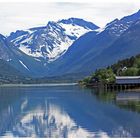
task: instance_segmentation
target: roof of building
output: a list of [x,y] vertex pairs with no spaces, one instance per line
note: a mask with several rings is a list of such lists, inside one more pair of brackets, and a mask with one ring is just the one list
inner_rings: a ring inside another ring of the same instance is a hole
[[140,76],[116,76],[117,81],[118,80],[125,79],[140,79]]

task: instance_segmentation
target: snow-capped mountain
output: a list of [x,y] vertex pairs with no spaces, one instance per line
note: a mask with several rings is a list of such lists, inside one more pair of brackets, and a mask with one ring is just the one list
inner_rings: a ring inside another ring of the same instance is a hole
[[139,19],[140,19],[140,9],[139,11],[131,15],[127,16],[126,16],[121,19],[120,20],[116,18],[116,19],[109,23],[103,28],[100,28],[95,31],[98,31],[100,33],[106,30],[107,31],[112,35],[117,37],[118,35],[118,37],[128,29],[133,23]]
[[[15,69],[20,72],[26,75],[36,75],[40,73],[43,74],[45,70],[44,63],[46,63],[42,60],[43,61],[39,61],[30,56],[27,55],[20,50],[14,46],[13,45],[13,44],[8,41],[7,38],[2,35],[0,35],[0,60],[4,61],[5,63],[5,64],[9,65],[9,68],[11,69]],[[3,71],[4,67],[0,67],[1,71]],[[8,71],[10,72],[10,70]],[[18,73],[17,74],[18,76]]]
[[[119,20],[120,19],[115,19],[115,20],[109,23],[102,29],[100,28],[96,30],[99,33],[94,34],[94,32],[90,32],[85,34],[74,42],[63,56],[58,59],[50,64],[51,69],[47,72],[51,75],[57,74],[56,75],[76,73],[87,74],[87,75],[98,68],[104,67],[114,63],[118,60],[123,58],[124,59],[131,56],[138,54],[140,51],[139,44],[136,42],[140,42],[136,39],[140,36],[138,35],[139,28],[134,28],[134,32],[131,32],[130,28],[135,25],[135,21],[138,25],[140,18],[140,11],[138,11],[138,12],[129,16],[127,16]],[[124,35],[125,35],[125,39],[124,40],[122,39]],[[131,37],[127,34],[131,33]],[[131,40],[130,42],[128,41]]]
[[25,31],[16,31],[15,33],[11,33],[9,37],[8,36],[8,41],[10,41],[14,46],[18,48],[23,52],[28,55],[36,58],[37,59],[43,58],[44,59],[48,62],[56,60],[58,58],[67,51],[74,41],[84,34],[90,31],[92,31],[98,29],[99,27],[94,24],[93,23],[82,20],[83,19],[69,18],[71,19],[64,20],[60,20],[57,22],[48,22],[48,24],[46,26],[42,27],[38,27],[29,29]]
[[[90,22],[85,21],[81,19],[72,18],[64,20],[60,20],[56,22],[48,22],[47,26],[41,27],[31,28],[27,30],[19,30],[10,34],[7,38],[1,35],[0,38],[0,58],[7,61],[18,70],[22,72],[31,76],[41,77],[46,76],[58,76],[70,74],[76,74],[87,75],[96,69],[102,67],[109,65],[122,58],[125,58],[139,53],[139,49],[137,41],[139,36],[138,32],[133,32],[130,30],[135,24],[139,24],[140,16],[140,10],[136,13],[125,17],[121,19],[117,19],[107,24],[104,28],[100,28],[94,24]],[[111,52],[115,52],[111,59]],[[138,29],[134,28],[134,31],[139,30],[139,25]],[[125,51],[123,48],[126,48],[126,53]],[[126,47],[129,46],[129,49]],[[131,33],[131,35],[127,34]],[[131,40],[131,42],[127,41]]]

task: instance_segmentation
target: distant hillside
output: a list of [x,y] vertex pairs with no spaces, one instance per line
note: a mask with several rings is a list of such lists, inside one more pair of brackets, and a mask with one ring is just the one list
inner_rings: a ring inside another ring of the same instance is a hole
[[57,83],[72,82],[76,82],[77,80],[77,76],[79,79],[79,75],[74,75],[76,74],[71,75],[67,75],[52,77],[48,77],[36,78],[32,78],[23,74],[15,68],[10,65],[9,64],[9,63],[1,59],[0,60],[0,84],[16,84],[20,83],[27,84],[34,84],[51,83]]
[[0,83],[16,83],[20,81],[20,79],[24,78],[23,77],[22,73],[17,70],[13,67],[11,66],[5,61],[1,59],[0,60]]

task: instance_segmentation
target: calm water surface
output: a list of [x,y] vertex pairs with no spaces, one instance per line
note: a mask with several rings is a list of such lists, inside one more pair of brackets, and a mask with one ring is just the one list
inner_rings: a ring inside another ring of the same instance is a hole
[[0,90],[0,136],[3,137],[140,137],[140,93],[133,92],[125,93],[122,92],[118,93],[109,92],[105,93],[101,91],[96,91],[92,89],[84,89],[74,85],[53,85],[55,86],[23,87],[1,87]]

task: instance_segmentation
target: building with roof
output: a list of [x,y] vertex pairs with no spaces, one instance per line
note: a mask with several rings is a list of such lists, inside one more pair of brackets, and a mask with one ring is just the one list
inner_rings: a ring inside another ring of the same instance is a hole
[[140,84],[140,76],[116,76],[116,84]]

